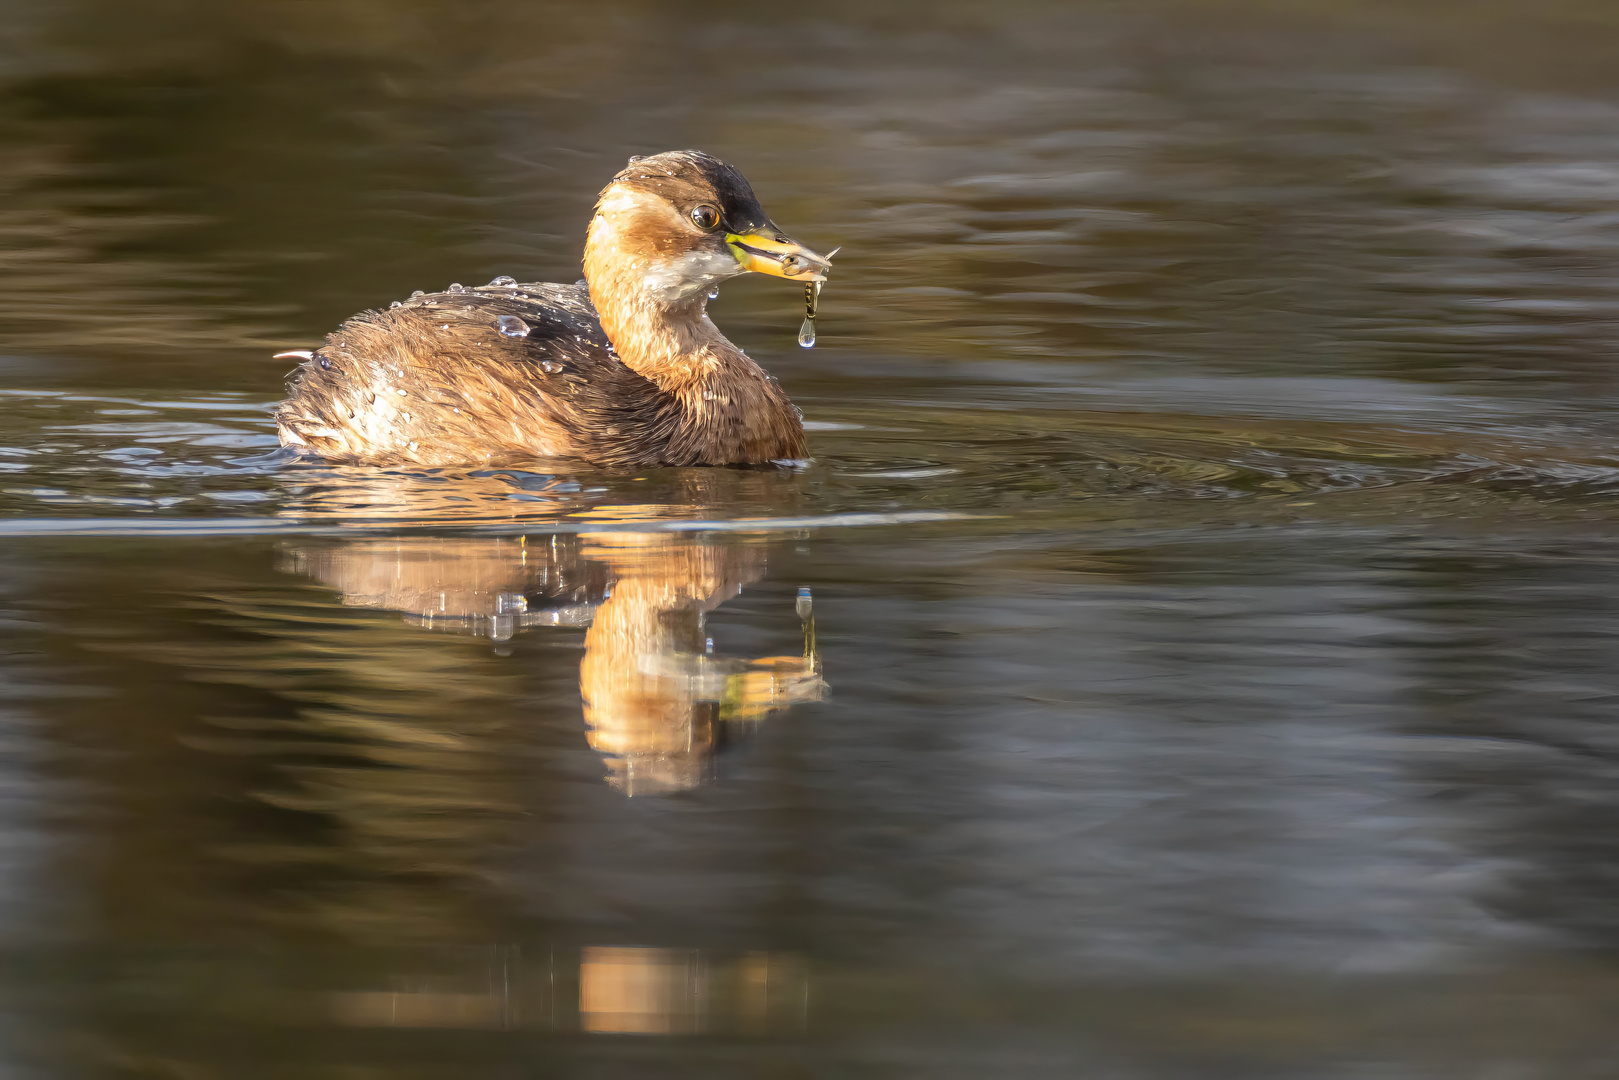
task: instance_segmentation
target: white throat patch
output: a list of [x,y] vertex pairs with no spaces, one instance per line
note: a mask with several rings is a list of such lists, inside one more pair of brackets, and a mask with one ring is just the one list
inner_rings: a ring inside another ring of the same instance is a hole
[[695,251],[653,264],[642,276],[642,287],[660,301],[669,302],[687,299],[709,292],[720,282],[745,272],[743,268],[729,252],[721,253]]

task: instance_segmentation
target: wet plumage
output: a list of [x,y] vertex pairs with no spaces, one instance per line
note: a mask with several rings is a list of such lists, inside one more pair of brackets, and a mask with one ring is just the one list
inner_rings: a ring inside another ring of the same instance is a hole
[[577,285],[499,284],[413,297],[395,307],[362,313],[346,321],[302,364],[276,417],[283,443],[330,460],[436,466],[559,457],[623,466],[751,464],[806,456],[802,422],[775,380],[722,335],[705,313],[709,293],[719,281],[751,269],[808,282],[824,279],[827,261],[781,234],[765,215],[740,172],[706,155],[685,151],[632,161],[603,191],[589,229],[584,260],[586,280]]

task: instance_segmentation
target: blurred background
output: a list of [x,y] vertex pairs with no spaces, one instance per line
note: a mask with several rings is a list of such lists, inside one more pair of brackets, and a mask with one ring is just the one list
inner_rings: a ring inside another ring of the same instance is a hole
[[[1187,0],[761,4],[10,0],[0,21],[0,710],[0,1073],[50,1078],[861,1077],[1605,1077],[1619,1071],[1619,543],[1619,380],[1619,8],[1592,0]],[[843,244],[812,351],[795,346],[802,296],[766,278],[728,283],[711,313],[803,407],[816,461],[802,471],[372,470],[289,462],[272,453],[286,360],[353,312],[454,282],[574,280],[594,195],[628,156],[691,146],[736,163],[776,220],[819,251]]]

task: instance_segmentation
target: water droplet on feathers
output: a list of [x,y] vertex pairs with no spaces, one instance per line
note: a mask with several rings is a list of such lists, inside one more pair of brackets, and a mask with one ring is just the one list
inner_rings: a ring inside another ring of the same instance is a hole
[[563,368],[562,364],[549,360],[542,360],[540,366],[542,371],[549,374],[560,372]]
[[390,303],[390,308],[393,309],[398,308],[402,306],[402,302],[397,300]]
[[411,292],[410,297],[413,299],[421,297],[424,295],[424,291],[419,289]]
[[517,280],[513,277],[508,275],[499,275],[492,279],[489,285],[495,287],[502,287],[515,285]]
[[453,283],[448,286],[446,292],[458,294],[465,291],[465,287],[459,283]]
[[813,319],[806,317],[800,328],[797,339],[799,345],[804,348],[812,348],[816,342],[816,333]]
[[499,332],[503,335],[509,337],[523,337],[528,335],[530,327],[522,318],[511,315],[501,315],[497,321]]

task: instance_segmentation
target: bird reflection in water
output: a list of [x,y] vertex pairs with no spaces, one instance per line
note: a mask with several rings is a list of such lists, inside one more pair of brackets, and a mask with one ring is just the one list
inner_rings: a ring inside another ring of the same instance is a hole
[[340,591],[346,605],[396,610],[423,628],[477,634],[501,642],[530,627],[587,626],[579,678],[588,742],[607,759],[609,783],[629,795],[680,791],[702,783],[720,746],[778,709],[820,699],[826,691],[813,641],[813,612],[801,597],[798,607],[806,634],[802,655],[741,658],[714,654],[705,630],[705,616],[766,572],[766,539],[747,535],[713,539],[690,533],[606,531],[592,534],[475,538],[415,537],[288,545],[285,569],[309,575]]

